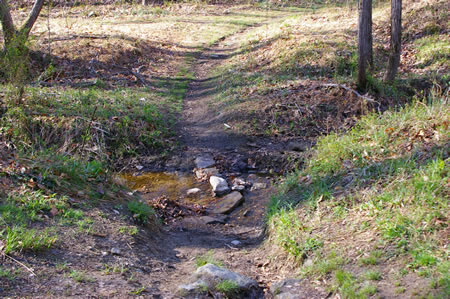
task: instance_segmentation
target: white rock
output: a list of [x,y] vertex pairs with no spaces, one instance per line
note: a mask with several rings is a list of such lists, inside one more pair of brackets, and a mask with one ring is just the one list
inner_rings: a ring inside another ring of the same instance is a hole
[[263,189],[267,188],[267,184],[265,183],[254,183],[251,189],[251,191],[260,190],[258,189]]
[[234,240],[230,242],[232,243],[231,244],[235,246],[238,246],[242,243],[238,240]]
[[211,176],[210,179],[210,183],[212,187],[213,191],[216,195],[222,195],[226,194],[230,192],[230,189],[226,180],[220,177],[216,176]]
[[197,188],[193,188],[188,190],[187,191],[187,196],[193,196],[199,193],[200,191],[201,193],[201,189]]
[[233,185],[232,188],[233,191],[241,191],[245,190],[245,186],[243,185]]
[[116,255],[120,255],[121,254],[121,250],[118,248],[112,247],[114,248],[110,248],[112,249],[110,250],[112,254]]

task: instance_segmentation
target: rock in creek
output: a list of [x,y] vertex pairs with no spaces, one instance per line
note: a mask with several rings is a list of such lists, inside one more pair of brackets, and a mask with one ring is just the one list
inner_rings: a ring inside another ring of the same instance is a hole
[[245,186],[243,185],[233,185],[232,188],[233,191],[240,191],[240,192],[244,190],[245,190]]
[[200,169],[207,168],[211,167],[215,165],[215,162],[212,156],[208,155],[203,155],[205,156],[198,156],[195,160],[196,168]]
[[252,299],[261,298],[262,294],[263,294],[256,281],[240,274],[231,271],[211,264],[207,264],[197,269],[191,279],[194,282],[189,284],[179,286],[178,290],[178,294],[184,298],[203,298],[199,296],[208,292],[213,293],[220,293],[216,290],[217,285],[225,281],[231,282],[235,286],[227,296],[233,298],[247,298]]
[[265,183],[254,183],[252,187],[251,186],[251,191],[257,191],[255,190],[265,189],[267,188],[267,184]]
[[231,212],[237,207],[244,202],[244,198],[241,193],[237,191],[233,191],[233,192],[223,198],[212,211],[213,213],[218,214],[227,214]]
[[195,176],[196,174],[197,179],[201,180],[205,180],[210,178],[212,176],[217,176],[219,173],[218,169],[214,168],[216,167],[212,167],[210,168],[200,169],[195,171]]
[[186,196],[193,196],[198,195],[201,191],[201,189],[197,188],[194,188],[187,190],[186,194],[188,195]]
[[212,187],[213,191],[216,196],[218,196],[226,194],[230,192],[230,189],[226,180],[220,177],[216,176],[211,176],[210,179],[210,183]]

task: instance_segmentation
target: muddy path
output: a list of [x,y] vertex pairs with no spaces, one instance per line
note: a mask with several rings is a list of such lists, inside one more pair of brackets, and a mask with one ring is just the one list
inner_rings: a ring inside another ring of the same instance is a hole
[[[164,263],[162,272],[154,274],[155,295],[164,298],[177,298],[175,291],[180,284],[187,282],[196,269],[196,259],[200,256],[209,255],[221,263],[228,269],[255,279],[263,289],[267,289],[269,281],[277,279],[264,272],[265,254],[260,248],[265,236],[264,220],[266,207],[274,188],[274,177],[261,170],[254,158],[257,152],[277,151],[276,146],[266,146],[267,141],[236,134],[225,124],[220,114],[211,110],[210,104],[214,99],[217,92],[217,79],[212,75],[212,70],[235,52],[240,50],[240,43],[246,32],[245,30],[224,39],[196,54],[194,69],[195,79],[190,83],[178,129],[184,145],[183,152],[173,160],[178,166],[178,172],[172,175],[180,184],[175,191],[179,201],[189,204],[195,203],[195,198],[202,204],[203,209],[201,213],[175,219],[165,228],[163,244],[164,251],[161,257]],[[240,206],[225,214],[215,214],[214,210],[224,197],[212,197],[208,174],[211,170],[227,180],[231,186],[236,178],[247,183],[246,189],[240,191],[245,200]],[[187,190],[198,186],[199,192],[192,200],[185,195]],[[213,160],[212,165],[208,165],[205,172],[195,160]],[[161,190],[143,195],[144,199],[163,195]]]

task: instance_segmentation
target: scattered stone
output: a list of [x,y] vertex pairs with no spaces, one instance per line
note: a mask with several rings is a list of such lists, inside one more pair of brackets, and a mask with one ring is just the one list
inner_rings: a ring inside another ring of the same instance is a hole
[[233,192],[223,198],[223,200],[219,202],[217,206],[213,209],[213,213],[218,214],[227,214],[231,212],[237,207],[244,202],[244,198],[241,193],[237,191],[233,191]]
[[111,248],[110,252],[114,255],[119,255],[121,254],[121,250],[118,248],[115,247]]
[[97,17],[98,16],[96,12],[94,11],[90,11],[87,16],[87,17],[91,18],[92,17]]
[[245,159],[237,159],[239,160],[235,160],[231,165],[231,167],[232,171],[239,172],[243,172],[247,171],[248,167],[247,163]]
[[287,149],[291,151],[303,152],[307,150],[309,147],[309,146],[306,142],[292,141],[287,144]]
[[196,295],[200,295],[206,293],[208,289],[208,284],[202,280],[198,280],[190,284],[186,284],[182,285],[179,286],[177,292],[178,295],[184,298],[192,298],[190,297],[196,298]]
[[274,299],[313,299],[326,298],[328,295],[326,291],[318,287],[314,287],[314,286],[305,282],[305,283],[300,279],[286,279],[272,284],[270,288],[270,292],[272,293]]
[[213,158],[209,155],[204,155],[206,156],[200,156],[195,159],[196,168],[200,169],[207,168],[211,167],[215,165],[215,162]]
[[223,195],[229,193],[230,191],[230,189],[226,180],[220,177],[216,176],[211,176],[210,179],[210,183],[213,189],[214,194],[217,196]]
[[231,244],[235,246],[238,246],[242,243],[238,240],[234,240],[230,242],[232,243]]
[[197,270],[192,277],[193,283],[182,285],[178,287],[178,294],[183,297],[200,298],[195,296],[206,293],[208,290],[212,291],[216,291],[216,286],[225,281],[232,282],[236,287],[236,291],[233,298],[261,298],[262,294],[263,294],[256,281],[240,274],[231,271],[211,264],[207,264],[197,269]]
[[232,188],[233,191],[237,191],[241,192],[241,191],[245,190],[245,185],[233,185]]
[[215,216],[197,216],[187,217],[182,220],[183,225],[186,226],[193,226],[219,224],[225,224],[228,217],[225,215],[217,215]]
[[219,173],[218,169],[214,167],[210,168],[208,168],[196,170],[195,172],[197,179],[207,179],[212,176],[217,176]]
[[303,264],[304,267],[309,267],[313,266],[314,262],[313,263],[313,259],[309,258],[308,259],[307,258]]
[[233,180],[233,184],[236,185],[245,185],[248,183],[242,178],[236,178]]
[[201,189],[197,188],[193,188],[188,190],[187,191],[187,196],[194,196],[198,194],[200,191],[201,193]]
[[137,165],[136,168],[136,169],[140,171],[141,170],[145,167],[141,165]]
[[101,256],[105,256],[109,254],[105,251],[104,250],[101,254],[103,255]]
[[224,215],[219,215],[214,217],[210,216],[202,216],[200,217],[201,221],[202,221],[206,224],[223,224],[227,221],[226,220],[228,217]]
[[265,183],[254,183],[252,187],[251,186],[251,191],[257,191],[255,190],[265,189],[267,188],[267,184]]

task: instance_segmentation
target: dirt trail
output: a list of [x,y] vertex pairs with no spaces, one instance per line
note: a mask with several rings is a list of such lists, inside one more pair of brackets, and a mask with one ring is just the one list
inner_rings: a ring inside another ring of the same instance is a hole
[[[214,258],[224,262],[226,268],[250,277],[256,279],[263,287],[267,287],[266,282],[261,272],[263,261],[262,252],[258,249],[264,237],[264,215],[271,191],[270,179],[260,175],[254,174],[249,177],[267,183],[267,188],[244,192],[245,203],[229,215],[226,224],[205,224],[193,217],[181,220],[171,226],[166,233],[167,251],[165,272],[158,280],[162,298],[177,298],[173,291],[182,283],[188,281],[189,277],[196,269],[195,262],[196,257],[212,251]],[[229,166],[234,162],[248,159],[250,153],[253,149],[246,136],[235,134],[224,125],[220,114],[215,114],[211,111],[209,103],[214,100],[214,95],[217,91],[215,78],[211,76],[211,70],[216,66],[239,50],[240,42],[246,31],[242,31],[225,39],[197,54],[196,61],[194,68],[195,78],[190,84],[184,106],[183,119],[180,123],[180,130],[185,147],[183,158],[191,166],[196,156],[209,155]],[[221,169],[229,179],[237,174],[229,169]],[[242,242],[237,246],[231,244],[235,240]],[[242,176],[246,177],[250,174],[243,171]]]

